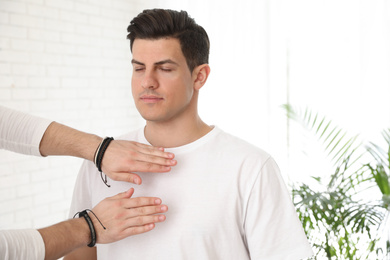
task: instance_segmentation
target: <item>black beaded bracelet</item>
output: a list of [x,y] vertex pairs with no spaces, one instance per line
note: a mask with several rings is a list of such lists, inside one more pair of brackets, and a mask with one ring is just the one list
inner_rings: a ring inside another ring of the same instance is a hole
[[114,141],[114,138],[112,137],[105,137],[98,147],[95,153],[94,160],[94,162],[100,173],[103,181],[106,185],[108,187],[110,187],[111,186],[107,184],[107,175],[103,180],[103,175],[101,167],[102,165],[102,160],[105,152],[108,146],[113,139]]
[[94,247],[96,243],[96,232],[93,224],[92,221],[89,216],[87,212],[87,210],[85,210],[79,213],[79,218],[84,217],[86,221],[87,222],[90,229],[91,237],[91,241],[88,245],[88,247]]
[[106,228],[95,214],[92,210],[88,209],[85,210],[80,212],[78,212],[72,217],[75,218],[78,213],[79,217],[79,218],[84,217],[89,227],[91,235],[91,241],[88,245],[88,247],[94,247],[97,241],[97,235],[95,229],[95,228],[91,219],[89,216],[87,211],[90,211],[96,218],[105,231],[106,229]]

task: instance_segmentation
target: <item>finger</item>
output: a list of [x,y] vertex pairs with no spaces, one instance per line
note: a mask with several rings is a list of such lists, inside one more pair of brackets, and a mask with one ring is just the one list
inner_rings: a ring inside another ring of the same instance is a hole
[[154,223],[150,223],[143,226],[130,227],[123,231],[123,238],[130,236],[141,234],[152,230],[154,229],[155,225]]
[[113,196],[109,197],[111,199],[124,199],[129,198],[133,195],[134,191],[134,188],[130,188],[130,189],[124,192],[119,193]]
[[[143,161],[142,161],[139,160],[132,163],[131,168],[128,168],[128,171],[131,172],[135,171],[140,172],[168,172],[171,170],[171,166],[173,166],[177,164],[178,163],[174,160],[171,162],[158,162],[158,163]],[[162,165],[159,163],[168,163],[168,165]]]
[[137,208],[139,207],[152,206],[161,205],[162,201],[160,198],[154,197],[139,197],[135,198],[125,199],[122,203],[123,207],[127,209]]
[[155,147],[150,145],[132,141],[120,140],[115,140],[116,143],[121,144],[129,150],[136,152],[148,154],[152,154],[159,157],[168,158],[173,158],[174,154],[173,153],[165,152],[164,148],[160,147]]
[[127,219],[124,223],[124,225],[130,227],[143,226],[149,224],[162,222],[166,220],[166,216],[164,215],[155,215],[151,216],[140,216]]
[[130,198],[134,193],[134,188],[130,188],[126,193],[127,197],[126,195],[126,198]]
[[149,206],[134,208],[127,210],[127,215],[125,215],[129,218],[131,218],[139,216],[143,216],[154,215],[160,213],[164,213],[168,211],[168,209],[167,205],[160,205],[156,206]]
[[148,154],[140,153],[135,157],[137,158],[133,158],[134,160],[135,161],[144,162],[158,165],[167,166],[172,166],[176,165],[177,161],[172,158],[168,159]]
[[139,185],[142,183],[142,180],[140,176],[134,173],[130,172],[117,172],[112,174],[111,178],[116,181],[124,181]]
[[153,147],[153,146],[140,143],[133,143],[139,148],[139,152],[150,155],[152,155],[157,157],[166,158],[172,159],[176,156],[174,154],[169,152],[165,152],[164,148],[160,147]]

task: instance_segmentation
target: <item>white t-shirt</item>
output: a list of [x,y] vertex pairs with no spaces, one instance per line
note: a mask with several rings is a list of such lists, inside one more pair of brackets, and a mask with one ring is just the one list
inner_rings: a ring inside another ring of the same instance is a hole
[[[52,121],[27,114],[0,106],[0,149],[4,149],[20,153],[31,155],[41,156],[39,149],[39,145],[46,130]],[[33,229],[27,229],[23,230],[0,230],[0,259],[8,260],[25,259],[44,259],[45,253],[44,241],[38,231]]]
[[[139,173],[144,183],[139,186],[128,183],[109,180],[110,188],[106,187],[93,164],[86,160],[82,166],[75,187],[70,215],[85,209],[91,209],[98,203],[105,198],[134,187],[135,191],[133,197],[154,196],[161,198],[168,207],[167,218],[165,222],[157,224],[154,230],[141,235],[133,236],[111,244],[97,244],[98,259],[186,259],[235,260],[239,259],[294,260],[310,257],[312,252],[276,163],[267,153],[214,127],[208,134],[194,142],[183,146],[165,150],[175,154],[178,163],[169,173]],[[142,129],[119,138],[148,144]]]

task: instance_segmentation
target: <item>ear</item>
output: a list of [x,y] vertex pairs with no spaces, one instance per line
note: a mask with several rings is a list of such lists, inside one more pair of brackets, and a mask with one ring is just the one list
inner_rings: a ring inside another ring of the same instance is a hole
[[196,67],[193,72],[194,84],[194,89],[196,90],[200,90],[200,89],[206,82],[210,73],[210,68],[208,64],[203,64]]

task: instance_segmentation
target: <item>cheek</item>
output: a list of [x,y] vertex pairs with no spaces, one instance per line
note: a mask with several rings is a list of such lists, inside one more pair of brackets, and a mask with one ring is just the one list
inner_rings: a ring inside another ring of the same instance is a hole
[[191,101],[193,97],[194,91],[192,87],[188,85],[182,83],[173,91],[171,93],[172,100],[175,100],[175,103],[179,106],[184,106],[188,105]]
[[134,97],[137,95],[138,92],[138,95],[141,88],[141,85],[139,79],[138,79],[134,77],[132,77],[131,81],[131,85],[132,93]]
[[136,77],[134,76],[132,76],[131,80],[131,84],[132,88],[136,86],[138,81]]
[[193,96],[194,92],[194,88],[192,84],[184,84],[183,94],[186,96],[187,100],[191,100]]
[[136,93],[135,88],[133,82],[131,84],[131,89],[132,95],[135,101]]

